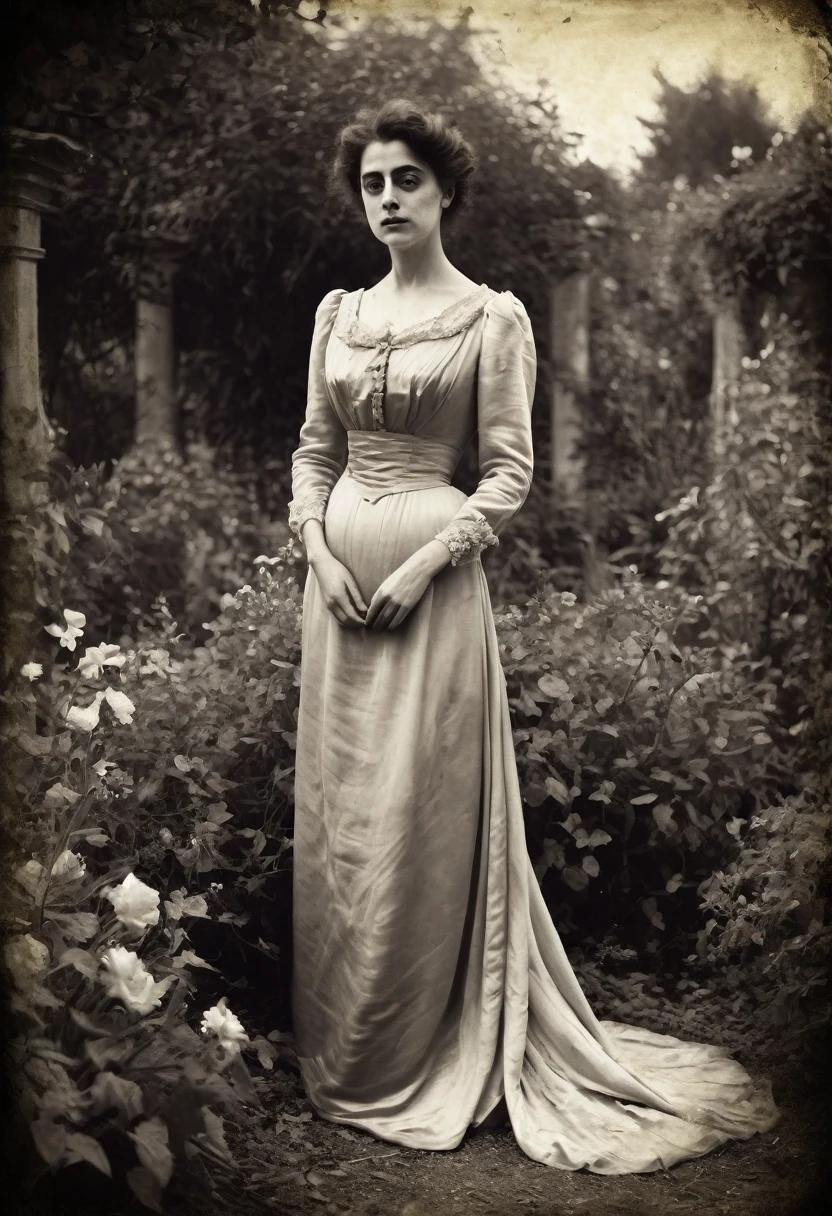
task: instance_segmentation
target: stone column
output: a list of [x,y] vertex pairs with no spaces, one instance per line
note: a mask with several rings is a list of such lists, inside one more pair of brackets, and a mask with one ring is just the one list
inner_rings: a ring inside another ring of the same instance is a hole
[[0,187],[0,428],[0,474],[2,509],[0,547],[2,622],[5,639],[0,686],[5,688],[29,658],[36,633],[34,614],[34,563],[26,525],[48,497],[48,432],[40,394],[37,293],[37,262],[45,255],[41,245],[41,215],[56,210],[55,201],[66,173],[91,154],[74,141],[58,135],[5,127],[0,132],[0,149],[4,153],[5,169]]
[[143,232],[140,245],[136,287],[136,337],[135,356],[136,398],[135,445],[179,444],[179,425],[176,397],[176,352],[173,317],[173,281],[178,266],[187,249],[187,241],[182,237],[150,230]]
[[715,473],[719,468],[725,453],[726,430],[738,422],[732,390],[739,379],[746,345],[746,337],[739,300],[734,295],[720,300],[713,318],[713,345],[711,407],[711,449]]
[[586,458],[579,447],[585,431],[585,421],[590,385],[590,335],[592,275],[590,269],[582,268],[553,286],[551,298],[551,352],[553,372],[551,412],[551,487],[553,511],[568,507],[579,532],[583,551],[583,576],[585,593],[591,597],[613,583],[614,579],[598,543],[598,537],[602,524],[600,500],[587,486]]
[[590,300],[590,274],[585,270],[580,270],[557,283],[551,292],[551,351],[553,374],[551,413],[551,487],[555,506],[565,500],[580,500],[584,497],[585,481],[584,457],[577,449],[583,433],[585,404],[589,388],[590,361],[589,342]]

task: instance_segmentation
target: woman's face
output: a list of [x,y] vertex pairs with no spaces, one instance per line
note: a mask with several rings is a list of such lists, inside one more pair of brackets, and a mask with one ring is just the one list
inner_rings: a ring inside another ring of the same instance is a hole
[[405,248],[424,242],[438,227],[443,208],[452,197],[453,189],[443,190],[433,170],[402,140],[371,142],[363,152],[360,169],[361,192],[366,214],[373,234],[391,248]]

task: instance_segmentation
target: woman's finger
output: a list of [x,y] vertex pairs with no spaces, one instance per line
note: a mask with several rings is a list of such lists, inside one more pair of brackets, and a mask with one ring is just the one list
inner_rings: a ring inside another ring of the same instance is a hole
[[356,615],[352,607],[347,601],[346,605],[343,600],[335,600],[330,609],[337,622],[344,627],[358,627],[364,623]]
[[347,591],[359,614],[363,617],[366,615],[368,608],[354,579],[350,577],[346,582]]
[[390,623],[397,613],[399,606],[396,602],[391,600],[386,603],[380,613],[373,625],[373,629],[384,630],[390,628]]
[[407,606],[401,605],[388,626],[389,631],[390,630],[398,628],[405,620],[408,617],[410,610]]
[[364,626],[364,619],[357,611],[346,596],[339,606],[343,617],[343,623],[346,627],[353,628],[359,628]]
[[383,631],[386,627],[389,611],[389,605],[385,603],[379,609],[371,622],[370,627],[375,631]]
[[373,626],[379,614],[383,609],[387,603],[386,598],[377,591],[370,603],[365,618],[364,623],[368,628]]

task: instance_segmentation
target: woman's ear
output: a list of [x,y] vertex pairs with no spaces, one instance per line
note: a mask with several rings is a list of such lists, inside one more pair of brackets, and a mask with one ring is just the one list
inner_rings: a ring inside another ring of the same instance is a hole
[[454,196],[455,190],[453,186],[447,188],[441,201],[442,208],[447,208],[450,204]]

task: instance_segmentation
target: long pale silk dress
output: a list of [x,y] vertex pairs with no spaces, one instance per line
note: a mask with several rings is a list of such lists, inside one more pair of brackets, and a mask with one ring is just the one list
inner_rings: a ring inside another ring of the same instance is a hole
[[[767,1084],[757,1086],[725,1050],[595,1018],[574,975],[541,894],[528,856],[504,676],[480,552],[496,540],[526,498],[533,471],[531,412],[537,361],[528,315],[516,297],[483,286],[432,320],[395,333],[370,330],[360,321],[361,292],[330,292],[318,307],[312,344],[307,415],[294,456],[290,523],[297,533],[310,516],[323,521],[328,549],[351,570],[368,604],[379,584],[421,546],[439,535],[453,556],[401,627],[390,632],[345,628],[329,613],[312,570],[305,581],[294,834],[294,1029],[303,1082],[319,1115],[401,1145],[432,1150],[452,1149],[505,1098],[513,1133],[526,1155],[551,1166],[613,1174],[656,1170],[774,1126],[779,1116]],[[481,480],[470,498],[449,483],[461,454],[476,432]]]

